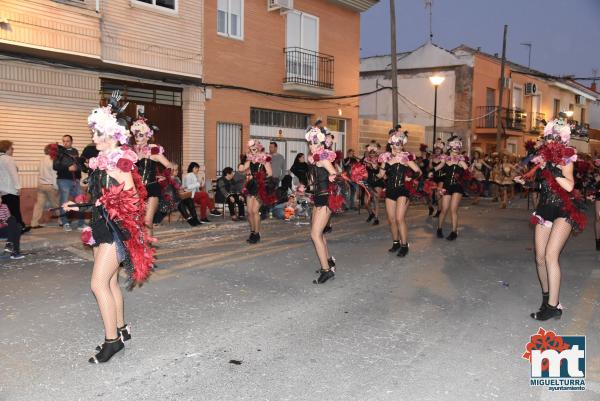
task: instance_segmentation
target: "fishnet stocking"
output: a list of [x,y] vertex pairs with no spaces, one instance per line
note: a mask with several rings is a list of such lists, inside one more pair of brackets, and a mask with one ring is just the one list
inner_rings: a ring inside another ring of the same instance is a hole
[[312,214],[311,237],[322,269],[327,270],[329,269],[328,258],[329,255],[326,242],[324,236],[323,231],[329,220],[331,213],[330,209],[326,206],[319,207],[315,207]]
[[559,302],[561,275],[559,260],[560,255],[572,231],[572,226],[563,218],[557,218],[550,229],[537,224],[535,234],[536,256],[536,262],[538,269],[538,274],[543,292],[549,292],[549,299],[548,303],[553,306],[557,306]]
[[118,276],[118,270],[119,264],[117,258],[116,244],[102,244],[94,249],[94,253],[95,259],[91,282],[91,288],[96,298],[99,307],[105,330],[105,338],[110,339],[117,338],[117,327],[119,322],[123,326],[123,299],[121,291],[118,285],[118,279],[114,276]]

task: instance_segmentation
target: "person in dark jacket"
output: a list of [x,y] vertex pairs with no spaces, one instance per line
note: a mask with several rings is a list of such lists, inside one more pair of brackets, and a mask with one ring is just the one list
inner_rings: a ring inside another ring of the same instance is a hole
[[298,179],[300,184],[308,186],[308,177],[307,179],[308,171],[308,165],[306,162],[304,153],[298,153],[290,170]]
[[[57,183],[59,190],[59,199],[61,206],[71,198],[75,198],[82,193],[80,185],[81,173],[81,167],[79,163],[79,155],[78,150],[72,147],[73,139],[71,135],[64,135],[62,139],[63,146],[59,148],[58,154],[56,158],[53,162],[53,167],[57,172]],[[60,218],[65,231],[71,231],[72,229],[67,216],[63,211]],[[79,223],[78,229],[81,230],[86,227],[83,216],[83,213],[78,211]]]
[[[227,203],[232,220],[236,221],[240,219],[240,217],[244,217],[244,200],[240,193],[235,191],[234,170],[230,167],[223,168],[222,176],[217,181],[217,190],[215,196],[215,201],[218,203]],[[238,204],[239,215],[235,213],[235,205]]]

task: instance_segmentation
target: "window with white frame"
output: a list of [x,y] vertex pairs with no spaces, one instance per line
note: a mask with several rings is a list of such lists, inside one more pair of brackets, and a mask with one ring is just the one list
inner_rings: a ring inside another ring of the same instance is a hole
[[244,0],[218,0],[217,5],[217,32],[221,35],[239,39],[243,39],[243,24]]
[[168,10],[177,11],[177,0],[135,0],[135,2],[148,4],[156,7],[159,9],[164,9]]
[[313,81],[318,79],[318,70],[317,53],[319,49],[319,18],[315,16],[294,10],[287,12],[286,19],[286,46],[288,50],[286,63],[288,76]]

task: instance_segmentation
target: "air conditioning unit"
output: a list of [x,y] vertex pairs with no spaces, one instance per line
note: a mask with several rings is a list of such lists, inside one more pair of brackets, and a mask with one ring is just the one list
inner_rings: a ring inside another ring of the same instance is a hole
[[575,100],[576,104],[580,105],[584,105],[586,104],[586,100],[584,96],[579,95],[575,95]]
[[537,91],[537,87],[535,83],[533,83],[529,82],[531,83],[526,83],[524,89],[524,93],[526,96],[535,95],[536,95]]
[[278,10],[292,10],[293,8],[293,0],[268,0],[268,9],[269,11]]

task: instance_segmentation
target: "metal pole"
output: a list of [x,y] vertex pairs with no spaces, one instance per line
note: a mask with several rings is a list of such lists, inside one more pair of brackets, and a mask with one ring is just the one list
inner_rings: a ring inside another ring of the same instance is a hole
[[396,26],[395,0],[390,0],[390,20],[391,42],[391,71],[392,93],[392,106],[393,128],[398,124],[398,93],[397,89],[398,85],[397,63]]
[[505,76],[504,74],[506,58],[506,53],[507,31],[508,26],[504,25],[503,43],[503,47],[501,63],[501,68],[499,96],[498,104],[497,109],[497,122],[496,145],[496,151],[499,152],[501,151],[502,136],[503,132],[502,117],[502,108]]
[[434,111],[433,128],[433,132],[432,149],[435,144],[436,140],[437,117],[437,101],[438,85],[434,85]]

